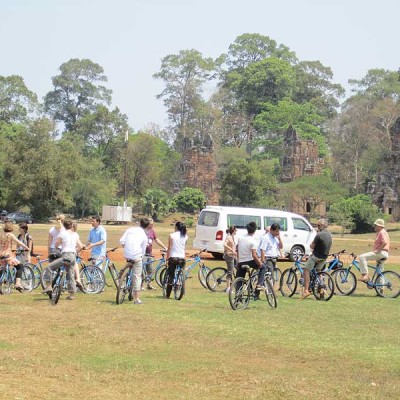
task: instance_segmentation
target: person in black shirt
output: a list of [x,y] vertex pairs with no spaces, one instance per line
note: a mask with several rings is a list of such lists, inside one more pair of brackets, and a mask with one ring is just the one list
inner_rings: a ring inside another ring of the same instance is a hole
[[313,252],[308,259],[304,267],[304,291],[302,297],[303,300],[312,294],[309,290],[310,276],[310,272],[314,267],[314,265],[317,269],[321,269],[324,266],[326,259],[329,255],[332,243],[332,238],[331,233],[327,230],[328,224],[327,219],[320,219],[318,222],[318,232],[310,246]]

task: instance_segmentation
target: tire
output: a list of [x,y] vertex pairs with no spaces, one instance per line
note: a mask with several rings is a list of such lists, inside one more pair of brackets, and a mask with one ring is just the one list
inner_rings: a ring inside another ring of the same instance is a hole
[[206,289],[208,289],[206,281],[207,276],[210,271],[210,268],[206,266],[202,263],[200,263],[199,266],[198,274],[198,278],[202,286]]
[[296,271],[291,268],[285,270],[282,274],[280,282],[280,291],[283,297],[292,297],[295,293],[297,288],[298,282],[298,278],[296,272]]
[[213,292],[222,292],[226,290],[227,286],[226,284],[227,280],[228,272],[226,268],[221,267],[217,267],[210,270],[210,271],[207,275],[206,280],[206,284],[208,289]]
[[52,305],[56,305],[58,302],[60,298],[62,291],[63,291],[64,283],[65,278],[64,273],[60,273],[60,275],[57,279],[58,282],[54,284],[53,285],[53,290],[51,294],[51,300],[50,300]]
[[250,300],[250,287],[248,281],[244,278],[236,278],[233,282],[230,289],[229,294],[229,302],[233,310],[241,310],[245,309],[248,305]]
[[177,273],[176,277],[176,281],[174,284],[174,289],[173,287],[174,292],[174,296],[176,300],[181,300],[185,292],[185,276],[182,270],[179,270]]
[[268,279],[266,279],[264,285],[265,283],[265,291],[264,291],[269,305],[270,305],[271,308],[277,308],[277,301],[275,293],[273,287]]
[[80,277],[82,284],[85,293],[90,294],[97,294],[103,291],[105,286],[105,277],[103,272],[100,268],[93,266],[88,265],[80,271]]
[[388,298],[397,298],[400,293],[400,275],[393,271],[383,271],[381,276],[378,275],[375,280],[374,284],[380,286],[375,286],[375,290],[377,294],[381,297]]
[[36,289],[41,283],[41,275],[42,271],[38,264],[36,264],[28,263],[27,265],[33,270],[34,276],[34,284],[33,289]]
[[122,304],[124,301],[126,294],[129,294],[132,288],[130,287],[129,278],[129,274],[131,270],[131,268],[126,268],[119,280],[120,284],[117,290],[116,299],[116,304]]
[[35,277],[34,272],[30,266],[26,265],[23,267],[21,279],[21,284],[24,289],[25,292],[30,292],[34,289],[35,285]]
[[334,293],[334,288],[335,286],[332,277],[328,273],[324,272],[318,272],[317,276],[312,289],[314,296],[317,300],[325,301],[329,301],[332,297]]
[[164,286],[164,282],[167,270],[167,266],[166,266],[162,268],[156,273],[156,282],[162,289]]
[[114,263],[109,263],[108,268],[112,279],[115,287],[116,287],[117,290],[119,285],[119,280],[118,278],[119,274],[117,268],[116,268]]
[[294,262],[297,257],[302,256],[305,254],[305,251],[303,247],[298,245],[296,245],[292,247],[289,254],[289,258],[291,262]]
[[169,277],[167,268],[166,268],[162,270],[160,274],[162,281],[162,290],[163,298],[167,298],[166,293],[167,289],[168,275]]
[[356,289],[357,285],[357,280],[355,274],[350,270],[346,268],[340,268],[333,271],[331,275],[335,285],[336,289],[337,289],[336,294],[345,296],[353,294]]
[[5,269],[1,272],[0,279],[0,292],[2,295],[11,294],[12,288],[12,286],[11,277],[9,277]]
[[45,268],[42,272],[40,282],[43,290],[44,290],[51,285],[56,274],[56,272],[55,271],[51,271],[49,268]]

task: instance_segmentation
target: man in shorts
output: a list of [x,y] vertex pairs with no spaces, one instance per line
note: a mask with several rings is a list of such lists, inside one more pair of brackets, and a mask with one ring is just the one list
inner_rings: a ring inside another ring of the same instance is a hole
[[332,237],[331,233],[327,230],[328,224],[327,219],[320,219],[318,222],[318,232],[310,246],[313,252],[308,259],[304,267],[304,291],[302,296],[302,300],[308,297],[312,294],[309,290],[310,276],[310,272],[314,267],[314,266],[318,269],[322,269],[329,254],[332,244]]

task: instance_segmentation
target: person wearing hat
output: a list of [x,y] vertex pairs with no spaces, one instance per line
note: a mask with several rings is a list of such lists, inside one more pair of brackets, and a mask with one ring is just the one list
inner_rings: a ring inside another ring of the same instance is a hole
[[[390,241],[389,236],[385,228],[385,223],[383,219],[377,219],[374,223],[374,228],[375,232],[377,232],[372,252],[368,252],[360,255],[360,271],[362,275],[359,281],[365,282],[369,281],[367,261],[370,260],[376,260],[387,259],[390,245]],[[383,268],[383,262],[382,265]]]

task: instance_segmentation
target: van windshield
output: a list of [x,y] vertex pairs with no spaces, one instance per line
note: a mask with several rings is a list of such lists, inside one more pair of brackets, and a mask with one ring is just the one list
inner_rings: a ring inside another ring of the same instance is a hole
[[203,226],[215,227],[218,225],[219,217],[220,214],[216,212],[206,211],[202,211],[199,217],[198,221],[198,225]]
[[238,229],[246,229],[246,225],[250,222],[254,221],[257,225],[257,229],[260,230],[261,228],[261,217],[259,216],[242,215],[238,215],[228,214],[227,217],[227,226],[229,227],[233,225]]

